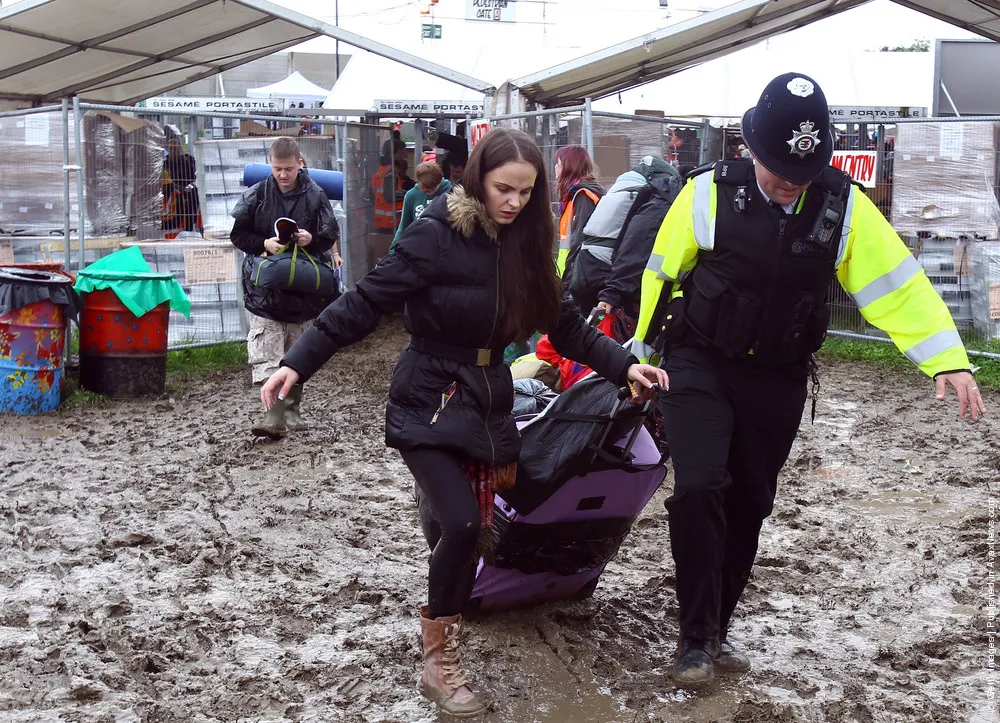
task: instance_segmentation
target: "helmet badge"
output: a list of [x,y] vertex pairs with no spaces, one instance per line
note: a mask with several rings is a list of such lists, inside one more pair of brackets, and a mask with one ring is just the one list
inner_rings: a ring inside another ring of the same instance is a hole
[[787,142],[790,147],[790,154],[796,154],[801,159],[815,152],[816,148],[821,142],[819,136],[819,132],[815,127],[814,123],[810,121],[806,121],[800,124],[798,131],[793,131],[793,136]]
[[786,87],[792,95],[804,98],[808,97],[814,93],[815,87],[812,82],[804,78],[796,77],[787,83]]

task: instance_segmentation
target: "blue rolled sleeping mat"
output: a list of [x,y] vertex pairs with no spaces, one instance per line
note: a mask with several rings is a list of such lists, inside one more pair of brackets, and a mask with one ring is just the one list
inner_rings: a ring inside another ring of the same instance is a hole
[[[324,191],[330,200],[343,200],[343,172],[328,170],[308,168],[306,170],[312,180],[316,182]],[[271,166],[267,164],[247,164],[244,168],[242,184],[246,187],[251,187],[271,174]]]

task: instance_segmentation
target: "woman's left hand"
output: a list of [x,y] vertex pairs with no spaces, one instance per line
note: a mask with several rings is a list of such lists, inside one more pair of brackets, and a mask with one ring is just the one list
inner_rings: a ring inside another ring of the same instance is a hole
[[333,260],[334,268],[340,268],[343,264],[343,260],[339,253],[335,251],[332,256]]
[[627,378],[629,382],[634,382],[638,392],[637,397],[644,401],[654,398],[656,394],[652,384],[658,384],[663,392],[669,389],[669,377],[663,369],[646,364],[634,364],[628,368]]

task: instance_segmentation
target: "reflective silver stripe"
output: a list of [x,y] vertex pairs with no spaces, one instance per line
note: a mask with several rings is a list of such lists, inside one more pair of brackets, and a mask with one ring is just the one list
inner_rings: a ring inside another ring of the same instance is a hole
[[665,258],[663,255],[652,253],[646,265],[646,270],[650,271],[655,273],[658,280],[669,281],[673,281],[675,280],[663,271],[662,268]]
[[569,250],[570,246],[570,242],[568,238],[566,240],[560,239],[559,246],[559,250]]
[[957,331],[953,330],[947,330],[936,334],[905,351],[905,355],[915,364],[919,366],[939,354],[950,349],[963,346],[963,343]]
[[842,264],[846,253],[853,215],[854,200],[857,189],[852,185],[850,190],[849,197],[845,211],[844,220],[842,231],[839,243],[838,254],[835,266],[838,267]]
[[713,172],[705,172],[695,178],[694,200],[692,207],[695,239],[699,248],[711,251],[714,247],[714,229],[711,224],[710,213],[710,202],[714,176]]
[[394,212],[392,211],[380,210],[376,209],[375,211],[375,215],[380,216],[390,216],[388,217],[394,216]]
[[655,348],[633,337],[622,345],[627,350],[641,360],[647,360],[655,353]]
[[596,245],[585,244],[581,246],[581,253],[585,251],[589,253],[596,258],[605,264],[611,265],[613,253],[613,248]]
[[912,255],[908,254],[895,268],[872,281],[863,288],[852,295],[858,307],[863,308],[900,288],[915,275],[921,272],[922,268],[917,260]]

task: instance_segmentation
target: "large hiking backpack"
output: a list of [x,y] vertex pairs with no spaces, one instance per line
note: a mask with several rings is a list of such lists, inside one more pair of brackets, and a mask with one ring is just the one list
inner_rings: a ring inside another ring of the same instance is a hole
[[620,175],[598,204],[583,231],[583,241],[573,269],[573,277],[570,281],[570,291],[581,308],[596,306],[597,296],[611,268],[613,252],[619,232],[638,193],[647,183],[647,178],[633,169]]
[[589,309],[595,306],[611,270],[628,223],[640,208],[655,195],[667,194],[671,202],[684,185],[683,177],[672,165],[658,157],[646,156],[634,169],[621,175],[601,200],[584,229],[583,242],[574,267],[574,276],[570,284],[570,290],[579,307]]

